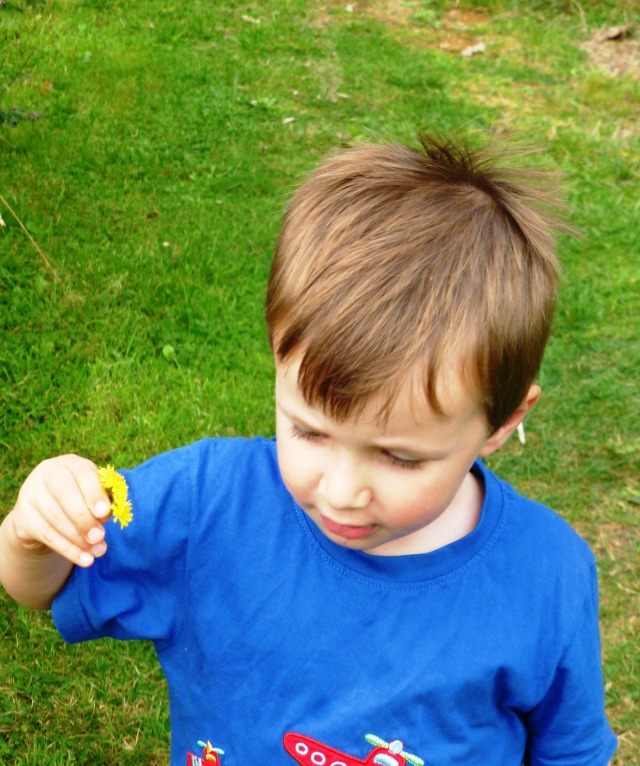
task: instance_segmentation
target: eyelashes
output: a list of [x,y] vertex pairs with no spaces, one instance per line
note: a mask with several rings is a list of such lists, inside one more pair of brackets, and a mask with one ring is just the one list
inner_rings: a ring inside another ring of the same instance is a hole
[[289,430],[291,435],[295,438],[301,439],[307,441],[317,441],[321,439],[322,435],[316,432],[310,431],[306,431],[300,428],[294,424],[292,424]]
[[405,459],[395,456],[391,453],[385,451],[383,453],[391,465],[399,467],[406,470],[415,470],[421,468],[425,464],[424,460]]
[[[380,450],[380,454],[385,461],[392,466],[400,468],[404,470],[416,470],[424,466],[426,461],[418,459],[409,459],[399,457],[385,450]],[[305,430],[294,424],[289,427],[289,434],[294,438],[313,443],[321,441],[325,436],[321,433]]]

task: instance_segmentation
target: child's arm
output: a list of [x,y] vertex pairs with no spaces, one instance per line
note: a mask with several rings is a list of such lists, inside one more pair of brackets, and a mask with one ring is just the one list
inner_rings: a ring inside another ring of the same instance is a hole
[[103,523],[110,516],[110,502],[99,482],[96,465],[87,460],[71,454],[42,462],[29,476],[20,490],[17,502],[0,527],[0,581],[10,595],[18,602],[35,609],[48,609],[68,578],[75,565],[86,567],[106,552]]

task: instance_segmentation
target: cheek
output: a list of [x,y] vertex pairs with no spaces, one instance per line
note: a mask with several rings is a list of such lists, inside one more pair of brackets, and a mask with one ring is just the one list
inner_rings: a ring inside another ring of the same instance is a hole
[[391,506],[390,516],[391,516],[390,522],[396,524],[400,527],[411,527],[415,525],[420,525],[429,519],[432,514],[434,505],[433,499],[424,494],[418,494],[420,495],[398,496],[395,505]]
[[298,440],[285,437],[277,441],[277,449],[279,468],[284,484],[292,495],[297,499],[312,487],[314,474],[312,461],[309,456],[309,447]]
[[282,417],[280,413],[277,413],[276,420],[276,440],[277,456],[280,473],[284,483],[291,492],[292,487],[291,485],[295,474],[295,445],[292,443],[293,439],[289,432],[289,427]]
[[381,490],[384,494],[383,499],[378,495],[389,516],[389,522],[402,526],[411,526],[428,522],[433,517],[437,516],[450,500],[447,492],[439,483],[416,477],[406,477],[387,482]]

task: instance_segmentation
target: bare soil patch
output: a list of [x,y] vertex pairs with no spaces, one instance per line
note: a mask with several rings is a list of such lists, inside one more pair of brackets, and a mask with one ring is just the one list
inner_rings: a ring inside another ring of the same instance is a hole
[[331,0],[318,5],[318,15],[315,23],[323,26],[327,24],[365,18],[374,19],[392,28],[410,30],[415,36],[414,42],[425,47],[431,47],[458,54],[478,41],[477,28],[487,26],[491,20],[488,14],[478,10],[455,8],[448,11],[438,18],[436,24],[422,19],[415,6],[400,0],[361,0],[355,3],[342,2],[338,0]]
[[640,38],[629,25],[619,25],[599,30],[591,39],[580,46],[586,51],[592,60],[600,70],[613,77],[628,75],[640,82]]

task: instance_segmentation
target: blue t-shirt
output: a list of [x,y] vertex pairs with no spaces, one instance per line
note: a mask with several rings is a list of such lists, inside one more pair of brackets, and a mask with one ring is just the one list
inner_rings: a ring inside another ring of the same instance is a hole
[[552,766],[607,766],[616,742],[605,718],[597,612],[597,580],[593,556],[581,538],[550,509],[521,497],[478,462],[474,468],[484,485],[485,498],[478,527],[464,538],[432,553],[395,557],[375,556],[341,547],[329,541],[295,503],[281,481],[274,441],[259,439],[206,440],[157,457],[125,474],[135,517],[125,530],[108,524],[108,553],[87,570],[77,569],[52,607],[56,625],[67,642],[104,637],[152,640],[169,685],[172,729],[171,766],[198,764],[199,740],[223,750],[222,765],[350,766],[367,762],[403,766],[424,761],[427,766]]

